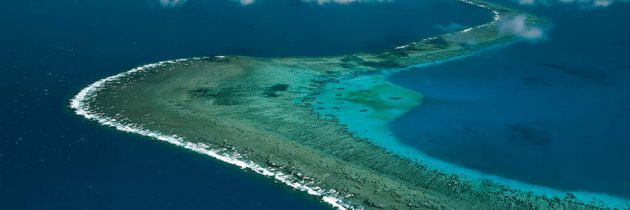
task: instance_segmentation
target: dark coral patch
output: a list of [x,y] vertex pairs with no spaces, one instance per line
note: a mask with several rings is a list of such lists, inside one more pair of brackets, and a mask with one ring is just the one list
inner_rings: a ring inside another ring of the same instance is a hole
[[207,99],[211,100],[217,105],[236,105],[241,103],[243,96],[241,93],[240,88],[236,87],[229,87],[214,89],[206,87],[202,87],[187,91],[190,97]]
[[288,84],[274,84],[273,86],[267,87],[263,93],[266,97],[277,97],[279,96],[278,92],[283,92],[288,90],[289,86]]

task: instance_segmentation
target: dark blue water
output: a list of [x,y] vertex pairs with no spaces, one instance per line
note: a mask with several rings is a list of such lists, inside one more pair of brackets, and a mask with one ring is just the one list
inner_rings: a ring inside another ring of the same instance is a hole
[[324,7],[287,0],[265,1],[244,8],[228,0],[191,0],[183,7],[164,9],[154,0],[126,1],[22,0],[3,2],[0,8],[0,124],[0,209],[259,209],[318,209],[327,207],[318,201],[269,180],[184,150],[146,138],[123,134],[77,117],[66,108],[69,98],[85,86],[101,78],[118,73],[139,65],[175,58],[224,54],[240,54],[258,56],[324,55],[375,50],[400,44],[416,38],[443,33],[443,27],[456,24],[475,25],[486,21],[491,17],[485,11],[452,1],[399,1],[395,3]]
[[400,73],[391,77],[392,81],[425,94],[425,104],[414,109],[392,124],[393,131],[406,143],[432,156],[483,172],[562,190],[606,193],[630,199],[630,108],[630,19],[630,4],[616,4],[609,8],[601,9],[581,9],[573,7],[554,6],[539,8],[530,8],[534,13],[551,18],[555,26],[548,34],[548,40],[535,43],[522,43],[485,52],[480,55],[440,65]]

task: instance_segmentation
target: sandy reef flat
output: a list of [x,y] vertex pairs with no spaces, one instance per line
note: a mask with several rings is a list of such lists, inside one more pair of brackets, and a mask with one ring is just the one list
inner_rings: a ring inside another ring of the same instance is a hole
[[[328,57],[276,58],[258,58],[239,56],[222,56],[187,59],[151,65],[98,82],[85,89],[73,99],[72,106],[80,114],[109,126],[154,137],[204,153],[210,151],[222,160],[273,177],[297,189],[319,197],[336,208],[397,209],[597,209],[606,205],[596,200],[586,202],[576,199],[570,194],[559,197],[549,197],[519,190],[487,180],[470,180],[428,168],[420,163],[389,152],[340,122],[340,118],[361,115],[370,122],[386,124],[422,102],[422,95],[387,82],[384,75],[418,65],[428,65],[479,52],[490,47],[518,41],[518,36],[499,32],[497,25],[502,18],[525,15],[530,25],[545,25],[546,20],[496,5],[474,0],[466,2],[487,8],[497,16],[493,22],[458,32],[422,40],[378,53]],[[348,114],[337,114],[343,109]]]

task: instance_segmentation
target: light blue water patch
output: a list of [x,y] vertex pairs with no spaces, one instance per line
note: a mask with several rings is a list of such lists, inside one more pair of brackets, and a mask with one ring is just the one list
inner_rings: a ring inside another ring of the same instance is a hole
[[[362,138],[395,153],[416,161],[430,168],[450,174],[456,174],[472,181],[482,181],[488,179],[510,186],[516,189],[533,192],[539,194],[563,198],[569,192],[579,200],[585,202],[592,202],[594,198],[598,202],[605,202],[607,206],[624,208],[630,206],[628,202],[621,198],[601,193],[596,193],[579,190],[563,191],[543,186],[530,184],[514,179],[498,176],[473,168],[429,155],[399,139],[399,128],[392,128],[391,120],[399,119],[393,123],[399,123],[400,120],[413,114],[415,110],[425,106],[425,103],[432,103],[433,99],[421,94],[390,83],[381,76],[364,76],[329,84],[323,92],[317,97],[313,104],[313,108],[324,117],[336,119],[357,137]],[[439,124],[443,121],[453,120],[446,116],[442,121],[428,118],[426,122],[413,121],[411,125],[403,125],[414,133],[423,131],[422,126],[434,124],[430,120]],[[433,142],[436,137],[429,135],[417,137],[424,141]],[[431,129],[435,127],[427,126]]]

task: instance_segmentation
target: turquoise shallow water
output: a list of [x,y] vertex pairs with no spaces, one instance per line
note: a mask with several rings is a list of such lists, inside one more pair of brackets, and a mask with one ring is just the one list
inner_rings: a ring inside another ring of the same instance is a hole
[[401,72],[390,77],[390,81],[426,95],[422,105],[415,108],[388,125],[403,144],[432,157],[479,172],[568,192],[584,191],[611,195],[630,200],[630,141],[630,111],[626,108],[630,102],[628,79],[630,79],[630,62],[627,58],[630,17],[627,13],[630,4],[616,4],[609,8],[599,9],[582,9],[570,6],[556,6],[536,8],[523,8],[551,19],[555,26],[547,33],[548,39],[534,43],[522,43],[492,50],[472,57],[438,65]]
[[292,0],[266,0],[244,8],[230,0],[191,0],[179,8],[161,8],[157,0],[68,1],[24,0],[3,2],[0,8],[0,24],[4,25],[0,37],[0,115],[0,209],[205,209],[209,208],[250,209],[318,209],[327,207],[311,198],[268,180],[196,154],[145,138],[125,134],[87,122],[66,109],[68,100],[82,88],[99,79],[119,73],[144,64],[178,58],[232,54],[267,57],[280,56],[333,55],[390,48],[409,41],[455,29],[457,25],[477,25],[491,18],[487,11],[454,1],[432,0],[428,1],[398,0],[393,3],[323,7]]

